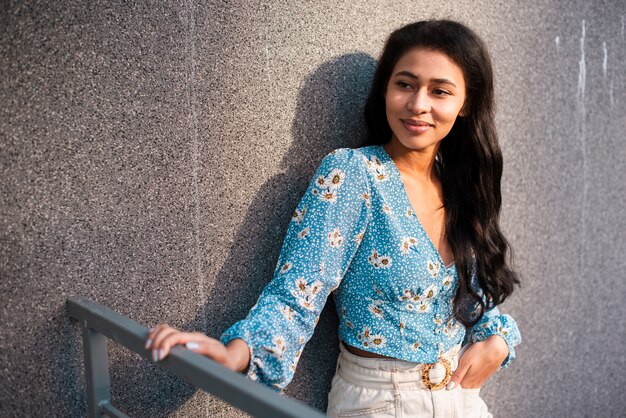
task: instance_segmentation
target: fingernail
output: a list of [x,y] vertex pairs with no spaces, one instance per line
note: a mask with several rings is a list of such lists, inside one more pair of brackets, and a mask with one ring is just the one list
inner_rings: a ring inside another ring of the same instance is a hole
[[158,361],[158,351],[157,349],[153,349],[152,352],[152,359],[154,362]]
[[454,380],[450,381],[446,387],[447,390],[451,390],[455,388],[456,384]]
[[200,345],[198,343],[194,342],[187,342],[186,345],[187,348],[191,350],[199,349],[200,347]]
[[160,360],[162,360],[165,356],[165,350],[163,349],[159,349],[158,358]]
[[152,343],[152,339],[148,339],[146,342],[145,347],[147,349],[149,349]]

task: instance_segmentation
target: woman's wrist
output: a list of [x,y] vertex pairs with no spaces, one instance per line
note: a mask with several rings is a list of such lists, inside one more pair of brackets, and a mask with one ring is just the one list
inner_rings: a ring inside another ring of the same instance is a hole
[[250,361],[250,350],[247,344],[244,340],[239,338],[235,338],[229,342],[226,346],[228,352],[231,359],[231,369],[245,374],[247,372]]

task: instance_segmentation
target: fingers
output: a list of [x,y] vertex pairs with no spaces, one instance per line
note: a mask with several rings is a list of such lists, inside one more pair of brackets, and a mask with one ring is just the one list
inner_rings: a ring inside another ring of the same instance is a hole
[[170,345],[164,346],[164,342],[169,336],[173,335],[180,334],[180,331],[165,324],[159,324],[150,330],[149,334],[148,334],[145,346],[146,349],[151,349],[151,357],[153,361],[159,361],[166,357],[169,352]]
[[170,327],[166,325],[158,325],[154,333],[151,339],[152,339],[150,347],[151,351],[151,356],[153,361],[157,361],[161,360],[166,357],[169,351],[169,346],[164,346],[163,342],[167,339],[168,336],[173,335],[180,332],[174,328]]
[[194,333],[182,332],[165,324],[160,324],[150,330],[146,340],[145,348],[151,350],[151,357],[153,361],[160,361],[167,357],[172,347],[176,345],[184,345],[189,349],[200,354],[208,355],[211,354],[210,344],[211,338],[201,333],[196,332]]
[[452,376],[450,381],[446,388],[451,389],[462,385],[463,388],[474,388],[481,387],[490,376],[498,369],[500,361],[493,348],[484,341],[472,344],[463,354],[459,360],[459,364],[457,369]]
[[450,382],[447,384],[446,389],[451,390],[460,385],[463,379],[470,368],[472,363],[467,362],[459,361],[459,365],[453,374],[452,374]]
[[162,332],[168,329],[174,329],[165,324],[159,324],[154,327],[150,329],[146,340],[145,347],[147,349],[153,348],[154,344],[155,338]]

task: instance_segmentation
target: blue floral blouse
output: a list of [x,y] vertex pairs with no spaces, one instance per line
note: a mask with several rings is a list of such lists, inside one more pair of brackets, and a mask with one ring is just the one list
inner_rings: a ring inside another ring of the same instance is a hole
[[265,288],[245,319],[236,322],[220,336],[223,345],[235,338],[242,338],[250,348],[251,358],[247,376],[280,391],[291,381],[305,344],[310,339],[329,294],[333,293],[340,321],[338,332],[340,340],[364,350],[417,363],[435,363],[440,354],[456,345],[480,341],[497,334],[504,338],[509,348],[509,355],[500,368],[506,367],[515,356],[514,346],[522,341],[514,319],[495,308],[488,311],[474,327],[467,329],[452,315],[452,302],[458,286],[458,276],[454,265],[445,266],[438,251],[421,225],[412,207],[396,165],[382,146],[369,146],[356,149],[343,148],[333,151],[324,158],[294,213],[283,244],[273,279]]

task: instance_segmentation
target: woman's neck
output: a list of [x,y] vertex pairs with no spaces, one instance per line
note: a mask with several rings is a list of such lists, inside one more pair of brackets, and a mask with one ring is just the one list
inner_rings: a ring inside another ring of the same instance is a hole
[[398,168],[401,172],[409,175],[421,181],[431,183],[437,181],[435,166],[435,159],[438,149],[438,144],[428,149],[422,150],[417,150],[408,148],[402,145],[399,141],[393,139],[383,146]]

